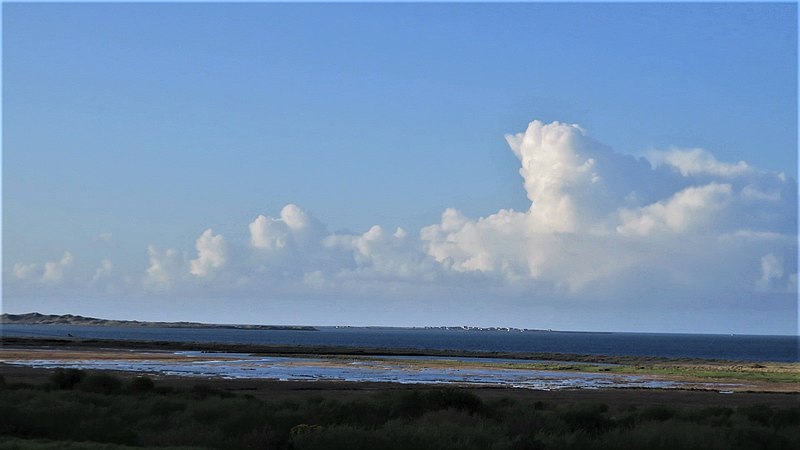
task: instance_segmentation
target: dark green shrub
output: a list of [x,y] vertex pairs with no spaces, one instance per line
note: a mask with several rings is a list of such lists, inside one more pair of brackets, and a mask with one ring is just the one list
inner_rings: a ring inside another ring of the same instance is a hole
[[681,414],[681,417],[685,420],[696,423],[714,426],[721,426],[729,424],[733,411],[731,408],[714,406],[715,407],[709,407],[687,411]]
[[230,445],[231,441],[235,439],[235,436],[225,436],[216,427],[201,424],[185,420],[170,427],[154,432],[148,430],[140,432],[139,438],[140,444],[150,447],[179,446],[195,446],[201,448],[217,448],[222,449],[237,448]]
[[229,442],[229,448],[244,449],[270,449],[285,448],[286,444],[280,440],[272,427],[268,425],[263,425],[251,429],[244,433],[232,438]]
[[766,405],[753,405],[755,406],[740,407],[737,411],[751,421],[756,422],[762,425],[768,425],[772,419],[773,413],[772,408]]
[[642,422],[632,429],[615,428],[607,433],[595,436],[594,439],[584,441],[581,446],[572,445],[567,448],[588,448],[600,450],[609,449],[686,450],[727,450],[729,446],[725,436],[726,430],[676,420]]
[[175,412],[186,410],[186,404],[187,403],[165,398],[158,398],[150,404],[150,414],[156,416],[167,416]]
[[659,405],[657,406],[652,406],[645,409],[640,413],[641,420],[648,421],[664,421],[668,420],[672,418],[676,415],[675,411],[671,408],[664,406]]
[[186,412],[191,419],[200,423],[207,424],[218,422],[225,418],[230,412],[222,401],[218,399],[206,399],[200,402],[194,402],[188,405]]
[[141,394],[151,392],[155,389],[155,384],[149,377],[145,376],[140,376],[131,379],[125,383],[125,391],[136,394]]
[[789,441],[784,436],[780,435],[769,429],[761,427],[741,427],[731,430],[730,435],[730,449],[738,449],[745,450],[756,449],[770,449],[781,450],[791,448]]
[[[177,388],[162,393],[147,380],[129,379],[123,383],[110,375],[86,374],[79,382],[62,382],[61,386],[76,386],[73,390],[31,387],[0,390],[0,436],[27,439],[41,439],[97,446],[121,444],[149,447],[180,446],[226,449],[300,449],[314,448],[448,450],[484,449],[488,450],[589,449],[700,449],[704,450],[800,448],[800,407],[742,407],[736,410],[723,407],[700,408],[685,406],[675,410],[661,406],[618,407],[611,412],[604,403],[539,404],[521,395],[513,401],[499,399],[485,402],[468,391],[453,389],[424,390],[399,388],[378,394],[342,397],[336,393],[310,400],[263,401],[204,387]],[[131,395],[138,390],[146,395]]]
[[772,417],[771,425],[777,428],[784,427],[796,427],[800,430],[800,407],[794,407],[775,411]]
[[526,436],[517,436],[512,442],[510,446],[510,450],[543,450],[547,447],[542,442],[535,438]]
[[367,430],[346,426],[338,426],[326,429],[316,428],[309,428],[292,434],[292,447],[300,449],[349,450],[366,450],[396,448],[398,446],[392,446],[389,437],[377,430]]
[[339,424],[348,424],[369,427],[376,427],[386,422],[390,417],[396,397],[392,396],[390,400],[385,399],[374,401],[342,401],[331,399],[320,401],[313,399],[308,401],[302,411],[306,423],[314,423],[326,425]]
[[605,414],[608,410],[608,405],[600,403],[586,403],[572,406],[559,413],[559,417],[566,423],[571,431],[583,431],[589,433],[596,433],[603,432],[612,427],[613,423]]
[[537,410],[529,405],[517,405],[504,411],[504,415],[498,418],[506,427],[509,436],[533,436],[544,424],[544,414],[541,410]]
[[423,414],[427,409],[426,399],[422,393],[418,391],[414,391],[402,394],[397,397],[392,399],[391,417],[401,417],[406,418],[417,417]]
[[119,392],[122,387],[122,381],[118,378],[109,374],[100,373],[96,374],[91,374],[86,376],[77,387],[82,391],[99,393],[104,394],[110,394]]
[[452,408],[467,411],[471,413],[481,413],[484,409],[483,401],[473,393],[464,390],[448,389],[440,389],[442,390],[420,391],[413,391],[400,394],[394,401],[390,416],[397,417],[417,417],[428,411],[434,411],[442,409]]
[[106,414],[82,420],[72,433],[74,439],[82,441],[111,442],[121,444],[136,445],[138,442],[138,437],[136,433],[130,429],[117,417],[113,415]]
[[57,389],[73,389],[75,385],[81,382],[85,376],[85,372],[78,369],[68,369],[58,368],[53,372],[49,378],[50,384]]
[[210,386],[206,384],[197,384],[192,387],[191,391],[193,395],[196,399],[204,399],[211,396],[215,396],[224,398],[228,398],[233,396],[233,394]]
[[171,387],[167,386],[156,386],[154,390],[154,392],[160,395],[167,395],[171,394],[175,392],[175,389]]

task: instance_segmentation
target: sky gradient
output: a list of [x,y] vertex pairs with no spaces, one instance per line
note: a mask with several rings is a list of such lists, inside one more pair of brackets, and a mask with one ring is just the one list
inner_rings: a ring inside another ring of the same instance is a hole
[[254,323],[393,325],[467,325],[589,330],[797,334],[797,9],[795,4],[669,4],[3,4],[3,312],[71,313],[116,318]]

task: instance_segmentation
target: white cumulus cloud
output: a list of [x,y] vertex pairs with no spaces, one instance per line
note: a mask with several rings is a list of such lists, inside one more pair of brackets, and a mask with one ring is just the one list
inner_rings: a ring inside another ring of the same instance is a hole
[[[545,305],[583,301],[652,305],[700,304],[724,309],[735,303],[747,305],[755,294],[773,299],[797,290],[797,182],[784,174],[762,170],[743,162],[729,163],[717,160],[709,151],[699,149],[652,152],[645,157],[620,154],[593,139],[577,124],[531,122],[521,133],[505,136],[510,148],[519,161],[519,177],[530,204],[521,210],[501,208],[473,218],[454,208],[445,208],[438,221],[417,230],[372,226],[358,232],[328,232],[327,227],[307,211],[294,204],[285,205],[277,215],[259,214],[249,223],[243,238],[229,240],[207,228],[195,241],[191,259],[188,251],[150,247],[142,286],[149,291],[167,291],[187,296],[212,295],[251,297],[323,295],[345,299],[355,295],[379,300],[384,295],[446,297],[456,289],[490,301],[511,294],[521,302]],[[42,265],[17,263],[8,273],[11,281],[28,279],[59,283],[73,264],[69,252],[59,261]],[[126,279],[107,259],[85,276],[85,280]]]
[[108,259],[103,259],[100,264],[100,266],[96,269],[93,278],[92,276],[92,281],[95,282],[108,277],[111,275],[113,268],[113,263]]
[[781,279],[784,275],[783,261],[773,254],[771,253],[762,257],[760,261],[761,263],[761,277],[759,280],[759,287],[766,290],[770,287],[774,280]]
[[98,234],[92,239],[96,242],[104,242],[109,243],[113,242],[113,234],[110,232],[103,232]]
[[392,233],[386,232],[382,227],[375,225],[361,235],[343,234],[334,234],[325,238],[323,244],[327,249],[344,251],[352,257],[352,268],[348,272],[365,276],[372,277],[376,276],[403,279],[431,279],[434,275],[435,268],[422,252],[419,244],[410,238],[407,231],[399,227]]
[[214,235],[212,229],[206,229],[196,241],[197,258],[190,261],[190,273],[195,276],[200,277],[205,277],[211,274],[225,265],[227,258],[227,245],[222,235]]
[[[797,313],[797,181],[786,174],[765,170],[743,162],[724,162],[702,149],[653,151],[642,157],[621,154],[593,139],[586,130],[576,124],[532,122],[521,132],[504,137],[519,162],[518,174],[507,174],[519,182],[530,202],[517,211],[500,205],[475,217],[443,204],[441,216],[417,230],[373,225],[354,232],[332,232],[308,211],[289,203],[276,214],[257,214],[249,224],[241,223],[241,234],[215,234],[209,227],[197,238],[163,250],[151,245],[136,271],[104,259],[98,266],[77,267],[69,251],[58,261],[18,263],[6,268],[4,290],[32,296],[85,288],[92,295],[169,295],[177,299],[223,298],[265,302],[263,306],[306,304],[308,308],[335,312],[339,306],[366,311],[411,311],[424,321],[428,311],[474,318],[479,311],[500,312],[523,324],[547,321],[548,313],[578,324],[568,313],[605,315],[607,319],[622,310],[639,319],[680,316],[690,310],[698,325],[726,314],[728,322],[744,323],[750,316],[781,321],[782,331]],[[535,311],[538,316],[513,318],[517,311]],[[120,240],[105,233],[98,236],[99,241]]]
[[521,164],[519,172],[523,179],[528,198],[532,203],[530,221],[529,225],[538,231],[553,232],[573,232],[583,225],[580,220],[586,217],[588,203],[586,194],[594,190],[601,190],[603,180],[598,171],[598,162],[594,154],[601,149],[599,144],[587,137],[583,129],[578,126],[558,123],[544,124],[538,121],[533,121],[524,133],[506,136],[506,140]]
[[322,232],[323,226],[306,211],[294,204],[288,204],[282,209],[278,218],[260,215],[249,224],[250,238],[250,243],[254,248],[266,250],[279,250],[288,247],[308,246]]
[[49,284],[59,284],[64,278],[65,272],[72,266],[74,259],[70,252],[65,252],[61,259],[55,262],[46,262],[44,266],[44,272],[41,278],[42,282]]
[[[532,207],[526,211],[504,210],[473,220],[454,209],[444,211],[440,223],[422,228],[420,235],[429,256],[449,270],[497,275],[513,281],[536,280],[540,285],[583,295],[592,295],[586,288],[599,282],[620,285],[634,270],[647,272],[648,283],[654,283],[653,275],[674,288],[697,287],[699,270],[685,261],[675,264],[676,254],[697,262],[730,251],[738,251],[730,261],[716,261],[703,269],[708,275],[704,281],[706,289],[733,282],[734,264],[745,264],[757,248],[781,248],[777,241],[754,241],[747,236],[780,236],[796,226],[792,196],[796,185],[780,175],[757,171],[743,163],[732,165],[720,162],[704,151],[673,151],[663,156],[663,163],[678,169],[663,171],[656,164],[617,153],[591,139],[581,127],[557,122],[546,124],[535,121],[522,133],[507,137],[510,147],[521,163],[520,173]],[[756,190],[773,192],[768,196],[753,195]],[[725,247],[717,240],[713,236],[726,236]]]
[[[499,283],[548,294],[549,298],[598,296],[601,291],[612,297],[658,285],[659,292],[712,292],[745,282],[739,274],[751,267],[753,259],[769,253],[787,258],[782,264],[797,265],[790,252],[796,245],[796,182],[786,176],[757,169],[742,162],[733,164],[722,162],[703,149],[656,151],[643,158],[620,154],[591,138],[578,124],[531,122],[523,133],[505,136],[520,165],[519,174],[531,205],[524,211],[505,209],[474,219],[453,208],[444,209],[439,222],[421,228],[417,233],[399,228],[392,232],[376,225],[361,233],[329,233],[323,224],[298,205],[287,204],[276,217],[260,214],[249,225],[249,242],[231,244],[208,229],[195,242],[197,257],[187,262],[176,250],[149,249],[150,262],[146,279],[150,286],[182,286],[225,269],[225,276],[215,280],[215,285],[251,293],[274,289],[328,288],[371,283],[402,283],[422,285],[458,283],[459,277],[484,277],[485,283]],[[776,264],[769,258],[761,283],[775,283]]]
[[763,292],[774,293],[797,293],[798,285],[798,276],[797,272],[791,273],[785,268],[784,257],[770,253],[760,257],[760,276],[756,283],[757,289]]
[[677,171],[684,176],[692,176],[705,175],[723,177],[723,178],[734,177],[746,174],[753,170],[744,160],[734,164],[721,162],[716,159],[712,154],[702,149],[694,148],[696,149],[673,149],[665,151],[652,151],[647,154],[648,159],[654,167],[663,166],[669,167]]
[[148,249],[149,265],[146,271],[144,282],[146,287],[161,290],[170,288],[173,284],[180,276],[180,271],[181,261],[179,253],[173,249],[169,249],[162,251],[156,247],[151,245]]
[[625,235],[634,234],[645,235],[657,232],[683,232],[691,227],[707,223],[714,213],[725,207],[731,196],[731,186],[726,184],[711,183],[703,186],[686,188],[665,201],[661,201],[635,210],[621,209],[620,214],[621,223],[617,228],[618,232]]
[[33,276],[34,273],[37,269],[37,265],[32,263],[31,264],[19,263],[14,264],[13,272],[14,276],[19,279],[27,279]]

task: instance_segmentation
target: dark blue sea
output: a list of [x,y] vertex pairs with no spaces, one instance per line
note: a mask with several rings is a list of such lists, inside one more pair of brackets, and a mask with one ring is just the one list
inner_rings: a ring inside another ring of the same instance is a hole
[[534,331],[492,331],[388,328],[351,328],[317,327],[319,331],[276,331],[264,330],[104,327],[52,325],[1,325],[0,331],[1,336],[44,337],[66,337],[70,335],[76,338],[125,339],[213,343],[316,345],[403,349],[426,349],[501,352],[553,352],[558,353],[701,358],[749,361],[766,361],[797,362],[800,348],[800,336],[716,335],[636,333],[585,333]]

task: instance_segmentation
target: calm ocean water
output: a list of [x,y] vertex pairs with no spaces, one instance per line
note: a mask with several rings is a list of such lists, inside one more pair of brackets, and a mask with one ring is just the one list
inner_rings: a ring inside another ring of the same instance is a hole
[[320,331],[276,331],[254,330],[107,327],[48,325],[1,325],[0,332],[3,336],[44,337],[65,337],[69,334],[78,338],[124,339],[217,343],[311,345],[351,346],[379,348],[408,348],[477,351],[524,352],[550,352],[584,354],[709,358],[749,361],[798,361],[800,338],[795,336],[702,335],[692,334],[616,333],[594,333],[474,331],[425,329],[318,327]]

